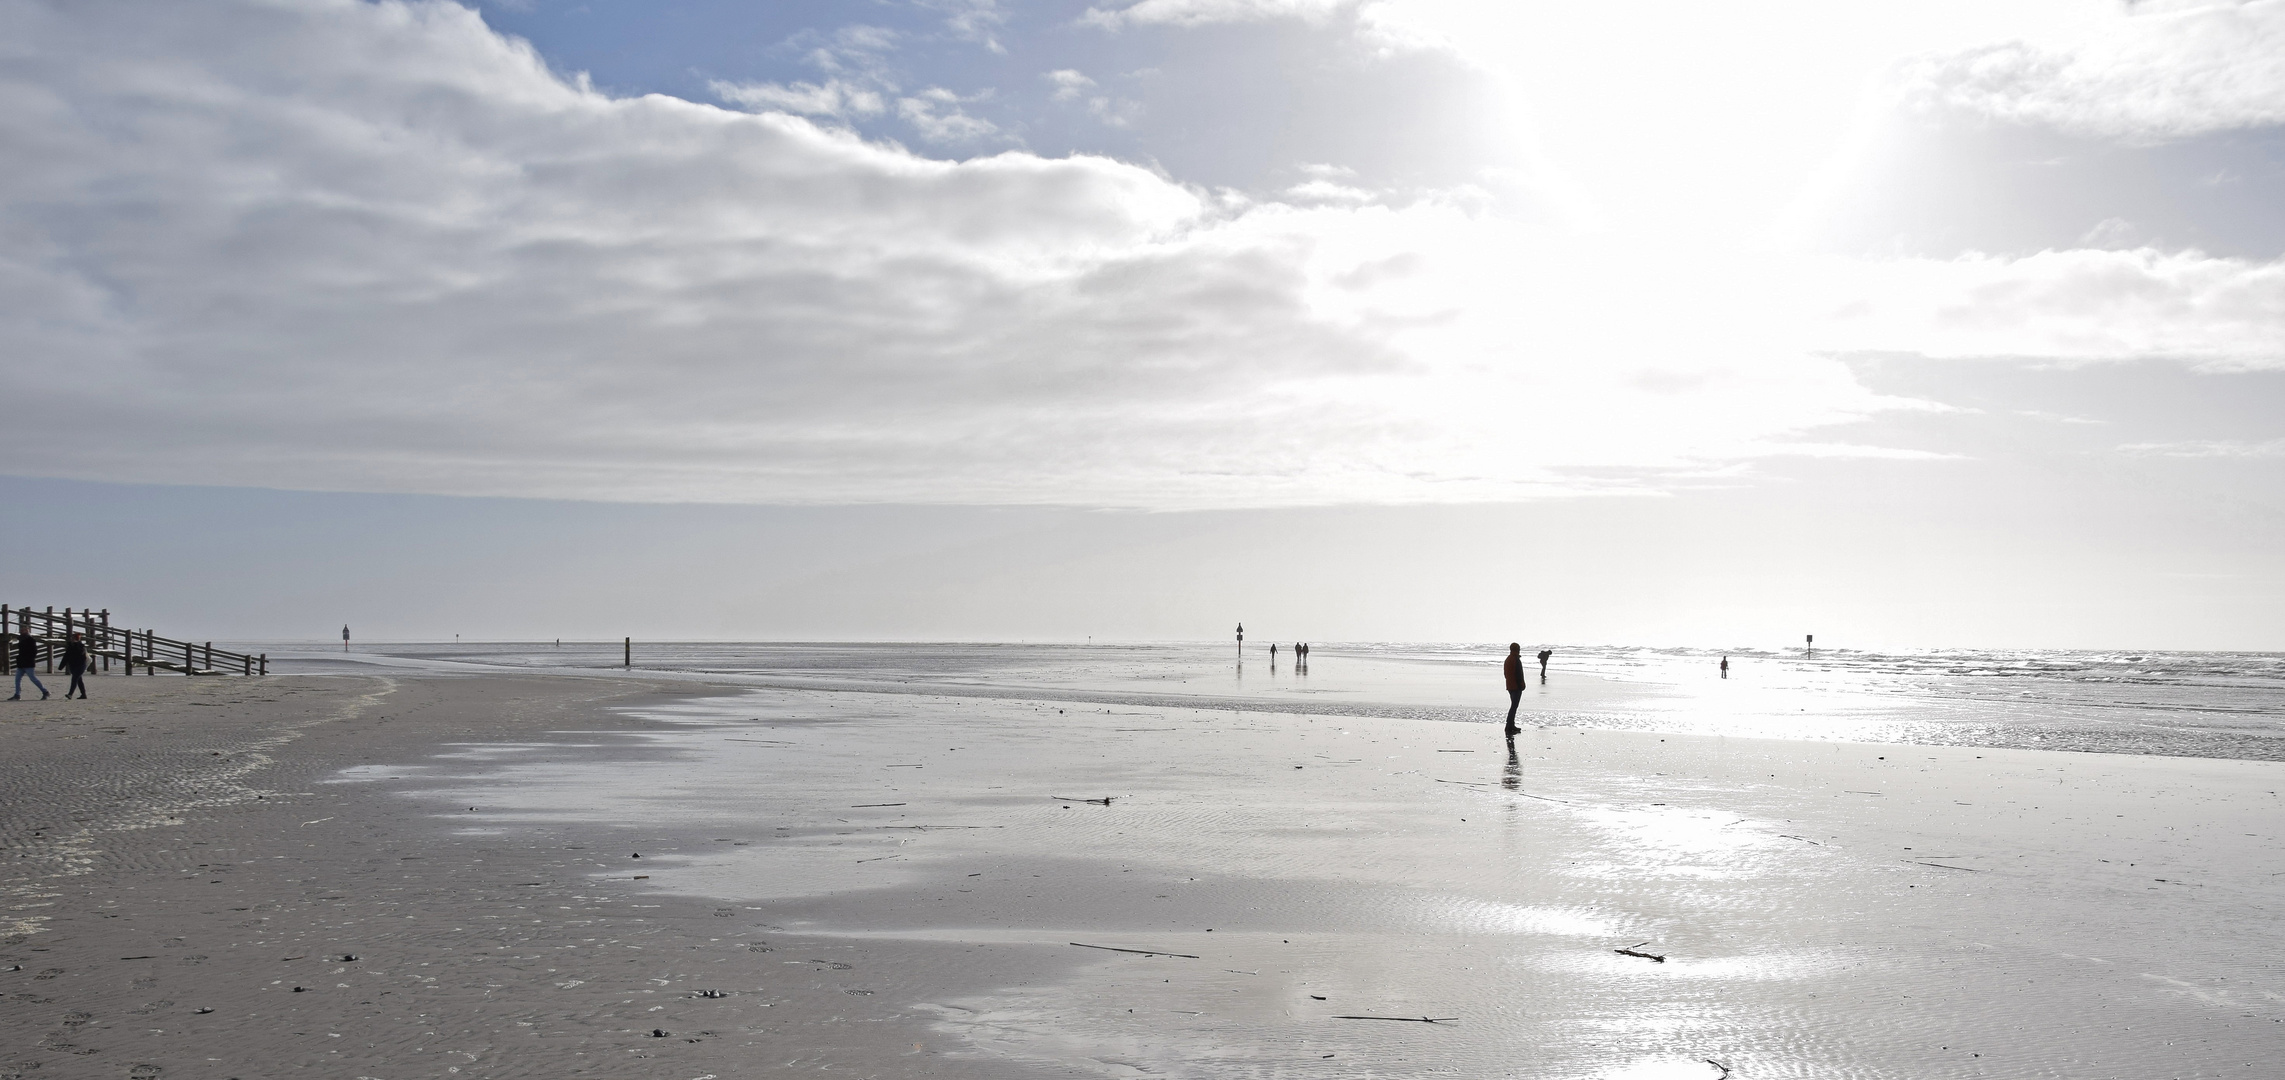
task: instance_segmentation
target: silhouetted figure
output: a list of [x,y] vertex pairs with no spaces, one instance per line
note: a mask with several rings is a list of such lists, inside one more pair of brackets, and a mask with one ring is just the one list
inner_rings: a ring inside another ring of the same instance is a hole
[[1503,664],[1505,683],[1511,702],[1506,719],[1505,734],[1511,737],[1519,732],[1515,719],[1526,681],[1526,677],[1519,643],[1511,643],[1509,652]]
[[351,638],[350,628],[345,624],[341,635],[344,647],[344,652],[348,652]]
[[1273,667],[1275,663],[1278,655],[1278,644],[1273,642],[1270,647],[1270,657]]
[[1553,651],[1544,648],[1537,653],[1537,658],[1541,671],[1542,683],[1543,687],[1547,681],[1548,666]]
[[1719,669],[1721,679],[1727,679],[1729,675],[1730,665],[1726,655],[1721,658]]
[[36,668],[39,658],[39,645],[37,637],[27,634],[18,635],[14,666],[15,670],[14,692],[9,700],[20,700],[23,680],[28,677],[40,691],[42,700],[48,698],[49,693],[37,677]]
[[76,691],[77,697],[83,700],[88,696],[83,677],[89,665],[89,654],[80,634],[75,631],[69,634],[63,655],[64,669],[71,677],[65,698],[71,699]]

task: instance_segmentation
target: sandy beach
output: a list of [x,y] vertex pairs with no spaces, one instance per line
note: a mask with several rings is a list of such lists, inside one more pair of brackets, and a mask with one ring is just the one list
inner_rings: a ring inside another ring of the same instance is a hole
[[2274,918],[2285,872],[2285,767],[2275,762],[1529,727],[1509,754],[1491,725],[1273,710],[708,685],[703,680],[378,671],[253,679],[97,678],[93,702],[16,702],[0,718],[6,851],[2,1077],[900,1076],[2062,1077],[2255,1077],[2276,1071],[2285,1030],[2285,933]]

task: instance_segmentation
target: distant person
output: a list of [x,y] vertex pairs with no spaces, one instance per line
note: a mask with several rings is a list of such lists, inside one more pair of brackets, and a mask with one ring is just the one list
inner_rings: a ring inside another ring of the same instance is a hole
[[1512,737],[1520,731],[1514,720],[1526,682],[1526,675],[1519,643],[1511,643],[1510,651],[1502,665],[1506,688],[1511,702],[1506,720],[1505,734]]
[[1729,676],[1730,664],[1726,655],[1721,658],[1719,667],[1721,679],[1727,679]]
[[23,680],[28,677],[40,691],[42,700],[51,696],[37,677],[36,668],[39,658],[39,640],[28,633],[18,635],[14,666],[15,672],[14,693],[9,700],[20,700]]
[[83,677],[89,666],[88,650],[79,633],[75,631],[69,634],[63,655],[64,668],[71,678],[66,695],[67,700],[72,698],[75,690],[78,698],[84,700],[88,697]]
[[349,651],[349,647],[351,638],[350,628],[345,623],[341,635],[345,653]]
[[1278,654],[1278,647],[1277,643],[1273,642],[1270,647],[1270,659],[1274,665]]
[[1537,653],[1537,658],[1541,671],[1542,683],[1543,687],[1547,680],[1548,665],[1552,655],[1552,651],[1544,648]]

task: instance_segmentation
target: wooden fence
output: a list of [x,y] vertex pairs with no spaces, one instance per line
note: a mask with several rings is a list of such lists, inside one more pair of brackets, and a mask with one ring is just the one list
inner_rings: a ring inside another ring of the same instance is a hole
[[159,636],[154,631],[113,628],[107,608],[100,611],[47,608],[43,611],[0,604],[0,646],[5,646],[6,666],[12,670],[18,662],[17,652],[21,638],[32,638],[46,671],[53,672],[62,658],[64,645],[70,633],[79,633],[86,644],[91,662],[103,673],[110,673],[113,660],[120,662],[123,674],[133,675],[139,665],[145,675],[155,675],[161,669],[189,675],[267,675],[267,654],[249,654],[214,648],[212,642],[196,643]]

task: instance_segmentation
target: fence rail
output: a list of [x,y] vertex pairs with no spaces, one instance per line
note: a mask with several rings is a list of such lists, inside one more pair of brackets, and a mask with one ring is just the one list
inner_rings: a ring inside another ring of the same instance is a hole
[[32,638],[40,661],[50,673],[62,659],[64,644],[75,631],[86,644],[90,660],[109,674],[113,660],[121,662],[124,674],[133,675],[139,665],[147,676],[165,670],[190,675],[267,675],[267,656],[214,648],[212,641],[199,643],[159,636],[154,631],[112,627],[108,608],[100,611],[47,608],[43,611],[0,604],[0,639],[10,668],[15,667],[21,639]]

